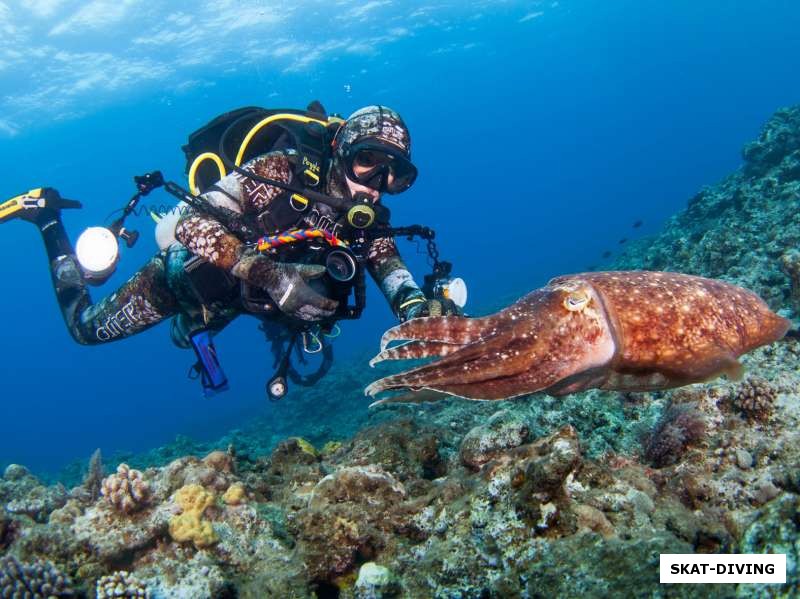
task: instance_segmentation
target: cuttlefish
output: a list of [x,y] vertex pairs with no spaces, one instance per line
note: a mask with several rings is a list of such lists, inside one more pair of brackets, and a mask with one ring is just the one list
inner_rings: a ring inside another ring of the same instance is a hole
[[[755,293],[726,282],[676,273],[640,271],[611,271],[560,276],[497,313],[479,318],[452,316],[416,318],[386,331],[381,340],[381,352],[370,362],[436,357],[435,361],[373,382],[364,392],[372,396],[387,390],[408,389],[426,400],[447,395],[480,400],[505,399],[541,391],[556,396],[597,388],[626,391],[660,390],[710,380],[722,374],[739,379],[742,367],[736,358],[760,346],[774,342],[785,335],[791,323],[773,312]],[[381,401],[414,401],[414,393]],[[404,340],[410,342],[389,348],[391,342]]]

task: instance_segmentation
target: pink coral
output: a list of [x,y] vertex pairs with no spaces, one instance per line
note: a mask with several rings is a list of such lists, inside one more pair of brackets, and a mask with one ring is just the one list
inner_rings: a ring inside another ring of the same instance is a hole
[[151,495],[150,487],[144,480],[140,471],[131,468],[125,463],[118,465],[116,474],[111,475],[103,480],[101,492],[109,504],[119,511],[128,514],[136,511],[145,506]]

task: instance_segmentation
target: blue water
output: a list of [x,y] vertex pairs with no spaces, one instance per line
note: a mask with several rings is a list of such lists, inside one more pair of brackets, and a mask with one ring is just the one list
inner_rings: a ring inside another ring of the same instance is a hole
[[[800,2],[763,2],[600,0],[548,2],[316,2],[304,0],[284,6],[274,2],[118,3],[43,0],[0,5],[0,82],[0,159],[4,165],[0,194],[3,199],[35,186],[50,185],[86,206],[64,217],[74,240],[82,227],[100,223],[132,194],[132,175],[158,168],[172,179],[182,181],[182,145],[188,133],[219,113],[242,105],[301,107],[317,97],[331,110],[346,115],[365,104],[382,103],[398,109],[411,127],[420,179],[409,193],[388,198],[395,224],[422,222],[436,229],[442,254],[469,283],[473,310],[546,282],[547,277],[602,264],[601,253],[619,250],[618,239],[652,234],[703,185],[713,183],[740,165],[739,151],[775,109],[800,100],[798,77]],[[2,227],[0,374],[0,463],[19,462],[39,471],[52,471],[96,449],[138,451],[164,443],[181,434],[209,440],[269,409],[262,392],[269,365],[262,337],[253,320],[241,318],[217,339],[218,349],[231,380],[231,392],[212,400],[202,399],[197,383],[184,377],[193,356],[172,346],[165,323],[134,338],[102,347],[79,347],[68,337],[55,302],[38,233],[24,222]],[[347,325],[337,347],[340,357],[376,347],[380,335],[394,320],[373,285],[365,318]],[[155,252],[149,219],[143,216],[129,223],[143,233],[140,243],[125,253],[117,274],[93,296],[110,293]],[[427,266],[412,243],[400,246],[420,282]],[[169,196],[153,193],[153,202]]]

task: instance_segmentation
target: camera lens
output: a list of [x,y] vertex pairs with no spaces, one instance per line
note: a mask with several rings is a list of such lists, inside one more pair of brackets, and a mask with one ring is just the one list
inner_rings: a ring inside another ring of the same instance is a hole
[[338,249],[334,249],[327,254],[325,265],[329,276],[338,282],[347,282],[353,279],[356,273],[357,267],[356,261],[350,253]]

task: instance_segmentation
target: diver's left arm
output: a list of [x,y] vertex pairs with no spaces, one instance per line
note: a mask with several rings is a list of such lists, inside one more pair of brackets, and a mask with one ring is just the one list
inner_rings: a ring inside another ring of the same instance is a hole
[[380,288],[387,300],[395,316],[402,321],[421,316],[427,315],[427,299],[400,256],[394,240],[390,238],[379,238],[372,241],[368,249],[367,260],[367,269]]

